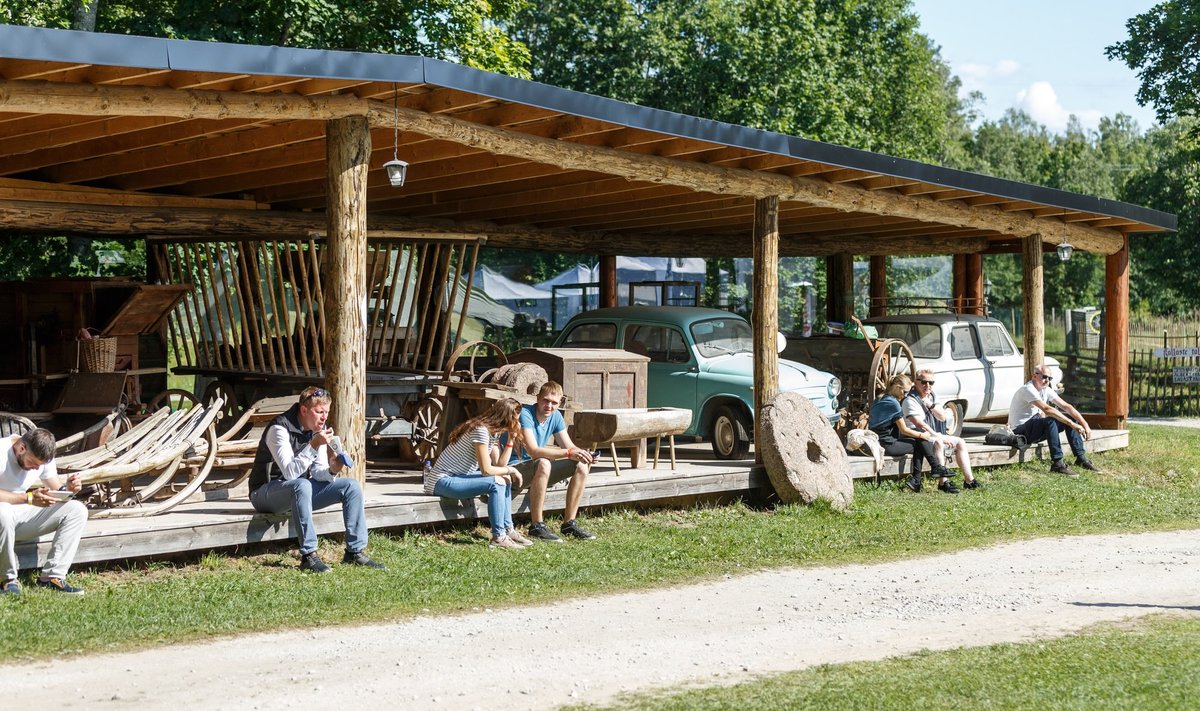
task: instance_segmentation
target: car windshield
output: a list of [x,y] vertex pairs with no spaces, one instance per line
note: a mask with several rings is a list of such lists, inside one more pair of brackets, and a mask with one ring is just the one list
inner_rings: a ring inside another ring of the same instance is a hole
[[744,320],[730,317],[705,320],[694,323],[690,328],[693,339],[701,356],[708,358],[736,353],[752,353],[752,336],[749,324]]
[[878,336],[880,340],[896,338],[904,341],[911,349],[915,357],[922,358],[936,359],[941,357],[942,344],[941,329],[939,325],[930,323],[892,322],[873,322],[878,332]]

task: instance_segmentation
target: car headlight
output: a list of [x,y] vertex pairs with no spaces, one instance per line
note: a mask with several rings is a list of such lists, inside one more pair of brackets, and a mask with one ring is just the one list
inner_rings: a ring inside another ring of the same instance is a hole
[[842,385],[840,379],[836,377],[832,377],[829,381],[827,387],[828,395],[831,400],[836,400],[842,389]]

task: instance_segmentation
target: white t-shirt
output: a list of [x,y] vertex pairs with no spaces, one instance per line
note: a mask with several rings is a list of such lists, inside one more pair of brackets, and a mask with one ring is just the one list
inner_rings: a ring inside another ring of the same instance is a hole
[[57,476],[57,469],[53,460],[39,467],[29,470],[22,469],[17,461],[14,445],[20,438],[17,434],[11,437],[0,437],[0,467],[0,490],[17,493],[24,493],[40,480],[45,482],[48,478]]
[[1040,401],[1050,405],[1058,396],[1051,387],[1038,388],[1031,382],[1027,382],[1015,392],[1009,407],[1008,426],[1014,428],[1035,417],[1040,417],[1044,414],[1032,403]]

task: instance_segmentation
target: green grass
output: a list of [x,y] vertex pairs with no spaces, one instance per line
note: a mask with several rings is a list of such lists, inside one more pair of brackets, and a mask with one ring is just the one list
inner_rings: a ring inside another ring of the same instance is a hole
[[[9,659],[138,647],[225,634],[312,625],[312,614],[294,611],[287,601],[304,599],[310,609],[320,609],[320,624],[392,620],[425,613],[442,613],[657,586],[767,568],[877,561],[1046,535],[1178,529],[1196,526],[1195,513],[1200,507],[1200,430],[1140,426],[1133,431],[1131,448],[1097,457],[1108,473],[1071,480],[1049,475],[1045,463],[979,470],[986,489],[953,497],[936,494],[907,495],[892,486],[858,485],[852,510],[839,515],[824,506],[753,509],[742,504],[684,510],[584,512],[585,525],[602,536],[599,541],[510,552],[487,550],[484,528],[371,536],[370,552],[390,567],[385,573],[336,567],[333,575],[315,577],[297,573],[295,554],[285,548],[254,547],[241,554],[206,553],[187,563],[161,562],[72,572],[72,582],[88,589],[86,597],[66,600],[30,587],[28,570],[24,597],[0,600],[0,645]],[[341,556],[339,543],[328,539],[321,550],[328,560]]]
[[819,666],[807,670],[764,677],[734,686],[628,696],[605,708],[668,711],[818,709],[822,711],[892,709],[989,709],[1013,711],[1194,708],[1200,695],[1200,619],[1159,616],[1130,623],[1100,625],[1075,636],[1050,641],[922,653],[882,661]]

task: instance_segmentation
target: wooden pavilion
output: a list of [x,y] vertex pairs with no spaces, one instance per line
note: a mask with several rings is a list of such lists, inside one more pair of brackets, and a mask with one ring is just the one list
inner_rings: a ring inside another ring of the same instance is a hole
[[[781,255],[817,255],[829,259],[829,316],[847,316],[853,254],[872,257],[872,297],[885,295],[884,258],[892,254],[955,254],[955,297],[969,311],[983,303],[982,254],[1020,250],[1025,258],[1026,365],[1042,359],[1042,254],[1060,243],[1106,256],[1107,405],[1100,426],[1122,426],[1129,402],[1126,350],[1130,235],[1175,229],[1175,216],[1135,206],[627,104],[425,58],[206,43],[0,25],[0,229],[20,233],[179,237],[320,239],[334,259],[323,294],[327,342],[362,343],[366,335],[367,235],[394,238],[485,238],[493,246],[598,254],[603,267],[602,303],[615,303],[615,255],[753,256],[756,265],[773,265]],[[754,269],[757,402],[772,397],[776,374],[776,269]],[[338,403],[364,403],[366,355],[358,347],[325,350],[326,383]],[[343,433],[363,432],[363,407],[338,407],[332,425]],[[392,187],[381,166],[395,155],[409,163],[404,187]],[[359,462],[363,440],[352,436],[345,444]]]

